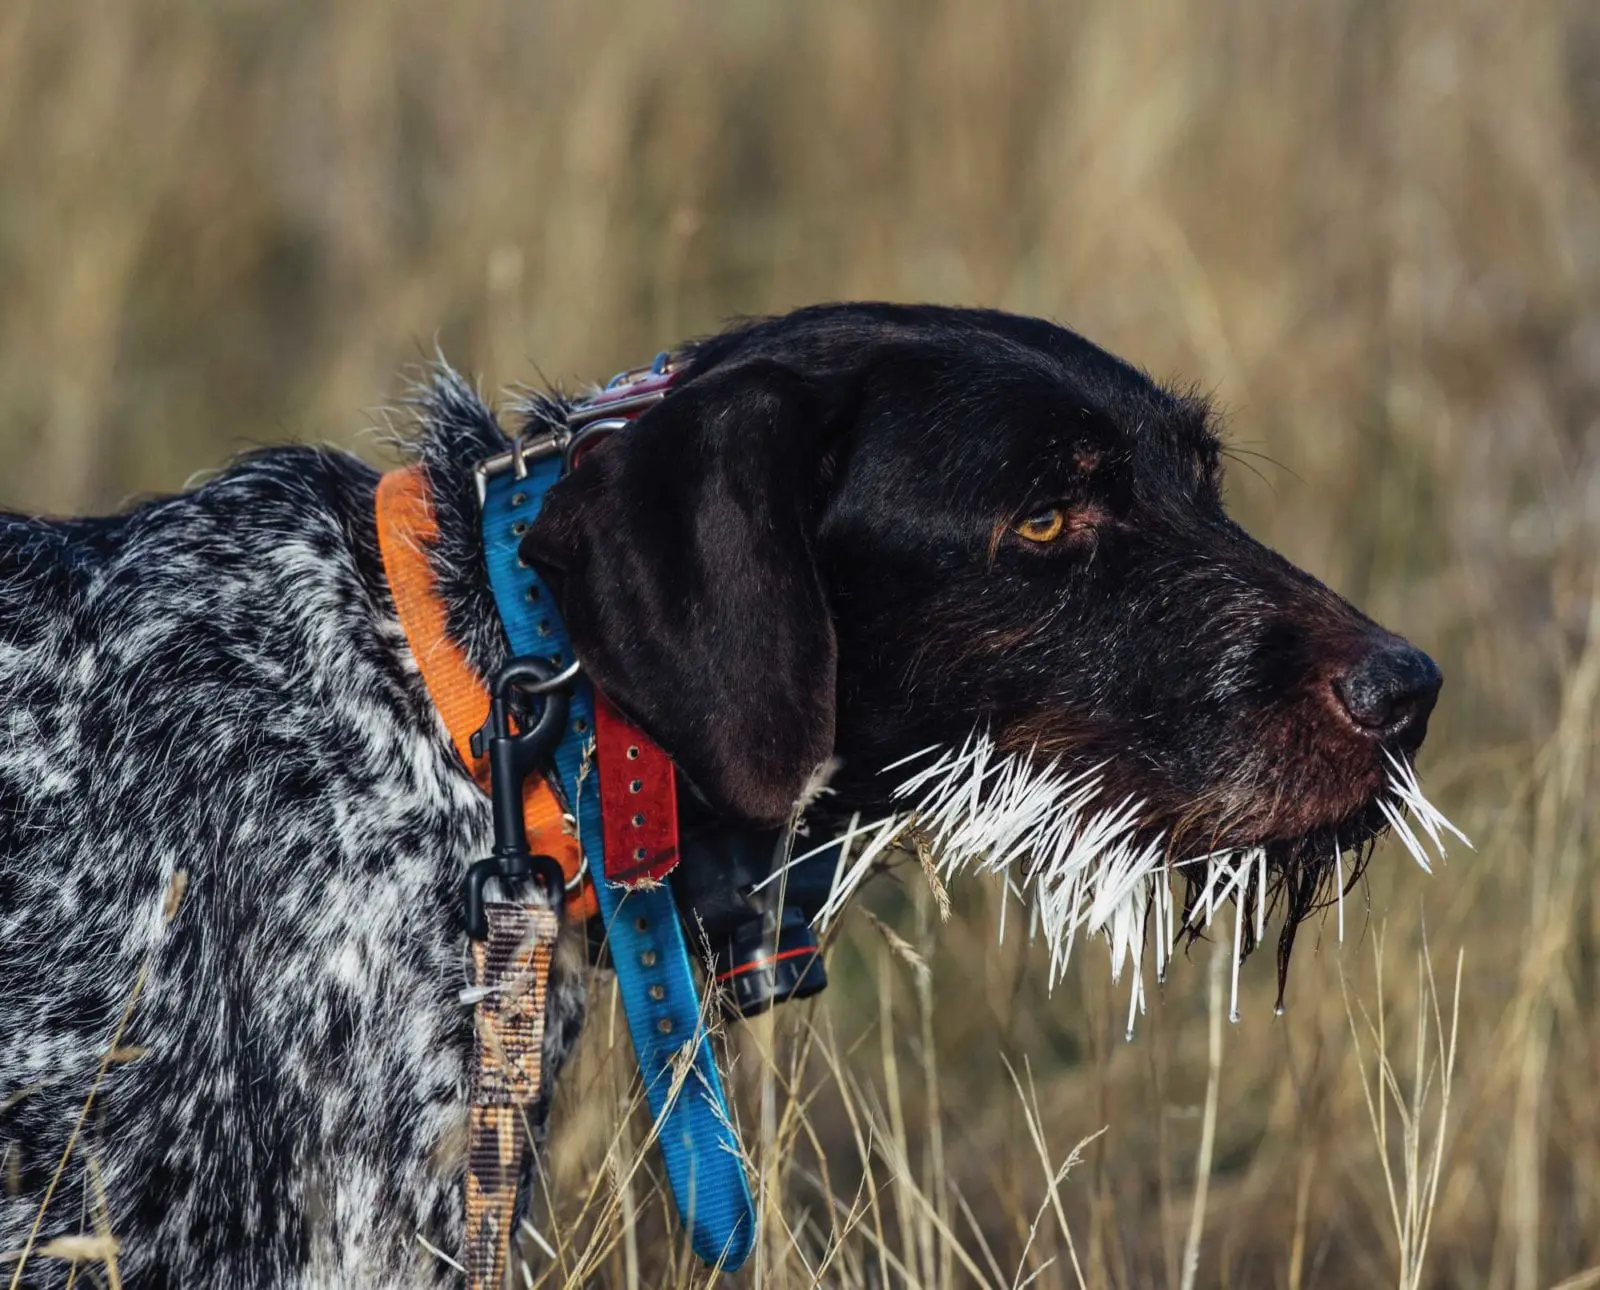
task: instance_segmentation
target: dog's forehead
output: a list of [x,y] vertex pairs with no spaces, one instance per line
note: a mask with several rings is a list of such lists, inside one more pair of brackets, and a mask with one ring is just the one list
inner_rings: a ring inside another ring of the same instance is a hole
[[915,453],[930,471],[956,470],[977,486],[1047,488],[1072,476],[1113,476],[1136,488],[1141,480],[1160,486],[1166,499],[1215,482],[1221,446],[1206,402],[1194,395],[1165,387],[1140,370],[1076,336],[1051,328],[1063,338],[1056,344],[1027,343],[986,332],[915,342],[883,361],[875,390],[875,412],[904,450]]
[[948,306],[852,303],[816,306],[736,328],[690,347],[693,368],[699,372],[727,363],[768,357],[826,388],[858,390],[863,401],[852,455],[857,479],[876,476],[897,461],[896,492],[920,480],[946,498],[958,481],[967,500],[1018,502],[1017,491],[1045,491],[1066,477],[1109,466],[1145,482],[1152,497],[1203,494],[1215,480],[1219,447],[1205,402],[1186,391],[1167,388],[1140,369],[1066,327],[1040,318]]

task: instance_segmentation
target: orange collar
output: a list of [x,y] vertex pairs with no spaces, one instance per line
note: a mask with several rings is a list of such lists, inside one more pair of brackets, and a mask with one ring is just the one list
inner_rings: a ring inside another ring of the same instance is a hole
[[[490,786],[487,759],[472,754],[472,735],[484,726],[490,711],[490,693],[458,645],[448,634],[446,613],[427,559],[427,549],[438,537],[437,525],[424,473],[418,465],[383,474],[377,487],[376,514],[380,551],[398,617],[425,684],[463,762],[485,793]],[[559,800],[545,780],[529,778],[522,807],[531,851],[552,856],[560,863],[569,883],[583,870],[579,845],[566,823]],[[580,892],[570,892],[565,906],[568,919],[583,921],[598,910],[592,884],[586,879]]]

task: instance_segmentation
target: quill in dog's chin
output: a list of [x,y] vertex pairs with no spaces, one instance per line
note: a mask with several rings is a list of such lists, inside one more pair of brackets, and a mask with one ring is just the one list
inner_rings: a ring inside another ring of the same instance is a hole
[[[1102,765],[1073,770],[1029,755],[1001,753],[987,733],[977,733],[957,749],[929,749],[908,759],[921,767],[901,780],[895,794],[903,809],[846,835],[844,855],[818,924],[825,927],[836,919],[881,857],[913,834],[929,850],[941,881],[970,872],[999,876],[1031,906],[1032,924],[1050,953],[1050,984],[1064,976],[1080,932],[1105,940],[1114,982],[1131,967],[1127,1035],[1133,1037],[1135,1015],[1144,1013],[1146,953],[1159,983],[1181,938],[1210,927],[1230,900],[1233,905],[1230,1019],[1239,1020],[1239,965],[1265,935],[1269,906],[1283,905],[1278,1010],[1297,924],[1317,909],[1336,905],[1338,936],[1344,935],[1345,855],[1353,851],[1352,883],[1377,832],[1361,824],[1354,831],[1184,855],[1175,853],[1163,831],[1146,825],[1139,800],[1106,801]],[[1446,856],[1444,834],[1471,843],[1425,796],[1410,761],[1387,751],[1388,783],[1371,805],[1424,871]]]

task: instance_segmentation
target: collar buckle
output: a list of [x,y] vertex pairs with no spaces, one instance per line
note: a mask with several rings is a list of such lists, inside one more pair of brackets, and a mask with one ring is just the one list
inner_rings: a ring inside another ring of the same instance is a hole
[[520,435],[515,437],[509,450],[479,462],[474,467],[474,482],[480,511],[486,501],[489,481],[510,471],[519,481],[527,477],[530,462],[542,460],[551,456],[564,453],[571,434],[570,430],[562,429],[531,437]]
[[630,369],[612,378],[602,389],[573,405],[567,412],[563,426],[532,436],[516,435],[509,450],[479,462],[474,468],[474,482],[480,511],[486,500],[489,480],[510,471],[519,481],[527,477],[530,464],[560,454],[563,458],[563,474],[573,466],[579,442],[621,428],[665,398],[679,371],[672,356],[662,351],[649,366]]

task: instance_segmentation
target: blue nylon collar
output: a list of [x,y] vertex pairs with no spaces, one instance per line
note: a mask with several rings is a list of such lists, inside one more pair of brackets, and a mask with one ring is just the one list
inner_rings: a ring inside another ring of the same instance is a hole
[[[704,1024],[705,1016],[674,899],[668,885],[629,889],[606,881],[598,778],[585,763],[594,728],[594,697],[589,681],[580,674],[572,688],[567,732],[554,755],[554,768],[566,801],[577,821],[580,844],[593,878],[624,1010],[679,1215],[698,1257],[732,1272],[742,1266],[754,1245],[756,1222],[739,1140],[729,1115],[720,1075]],[[561,452],[526,459],[526,474],[481,472],[483,540],[490,583],[513,655],[534,655],[564,669],[573,662],[574,652],[550,591],[536,570],[521,563],[517,553],[521,538],[564,468]],[[674,1069],[687,1040],[692,1046],[692,1068],[675,1080]]]

